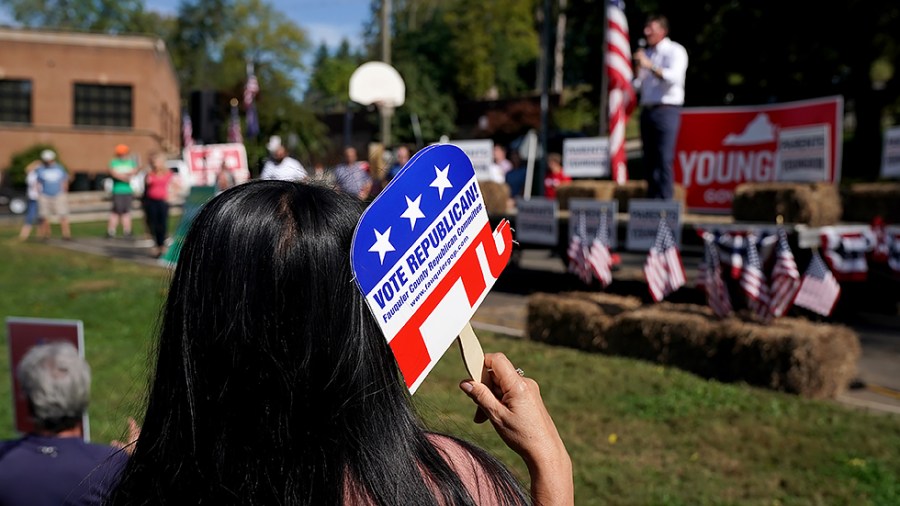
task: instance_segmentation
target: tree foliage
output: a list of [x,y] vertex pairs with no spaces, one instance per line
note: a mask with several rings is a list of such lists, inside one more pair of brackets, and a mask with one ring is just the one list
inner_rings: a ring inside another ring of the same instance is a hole
[[144,11],[144,0],[0,0],[0,5],[7,7],[15,20],[23,26],[31,28],[49,28],[111,33],[147,32],[151,30],[155,16]]

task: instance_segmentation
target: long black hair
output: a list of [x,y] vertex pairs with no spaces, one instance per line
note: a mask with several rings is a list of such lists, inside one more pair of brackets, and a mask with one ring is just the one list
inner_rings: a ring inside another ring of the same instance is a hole
[[[360,201],[323,187],[276,181],[256,181],[229,189],[205,205],[185,238],[161,320],[156,365],[141,436],[118,486],[109,499],[110,504],[331,504],[352,503],[390,505],[425,504],[475,504],[474,499],[413,412],[409,396],[391,351],[352,278],[349,259],[351,237],[363,207]],[[501,504],[525,504],[522,488],[499,462],[471,445],[456,440],[480,467],[478,474],[495,490]]]

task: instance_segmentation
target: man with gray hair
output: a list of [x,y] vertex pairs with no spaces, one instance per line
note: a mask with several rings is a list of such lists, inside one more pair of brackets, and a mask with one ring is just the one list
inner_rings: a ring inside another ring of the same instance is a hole
[[126,452],[109,446],[87,443],[82,440],[81,419],[88,405],[90,388],[90,368],[70,343],[55,342],[36,345],[25,354],[17,369],[17,378],[27,399],[29,410],[35,425],[34,432],[17,439],[0,443],[0,505],[26,505],[99,504],[114,485],[127,459]]

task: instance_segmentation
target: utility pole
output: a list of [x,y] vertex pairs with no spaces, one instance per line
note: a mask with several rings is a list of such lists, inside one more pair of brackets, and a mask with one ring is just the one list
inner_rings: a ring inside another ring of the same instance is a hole
[[[382,0],[381,11],[381,32],[382,54],[382,61],[390,66],[391,63],[391,29],[390,25],[391,9],[391,0]],[[389,105],[379,105],[381,120],[381,139],[385,149],[389,149],[391,142],[391,122],[393,114],[393,107]]]
[[540,93],[540,145],[543,156],[541,156],[536,179],[538,183],[538,195],[543,194],[543,182],[546,172],[546,156],[548,149],[548,142],[549,130],[548,126],[549,116],[549,69],[551,45],[550,41],[551,35],[551,17],[552,11],[551,0],[543,0],[543,21],[541,43],[541,52],[539,73]]

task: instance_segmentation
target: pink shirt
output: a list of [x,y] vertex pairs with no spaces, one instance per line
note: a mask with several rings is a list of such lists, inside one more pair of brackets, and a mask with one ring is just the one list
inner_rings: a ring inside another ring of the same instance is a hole
[[174,175],[172,172],[167,170],[161,174],[153,172],[148,173],[146,177],[146,186],[145,193],[148,198],[154,200],[167,200],[169,183]]

